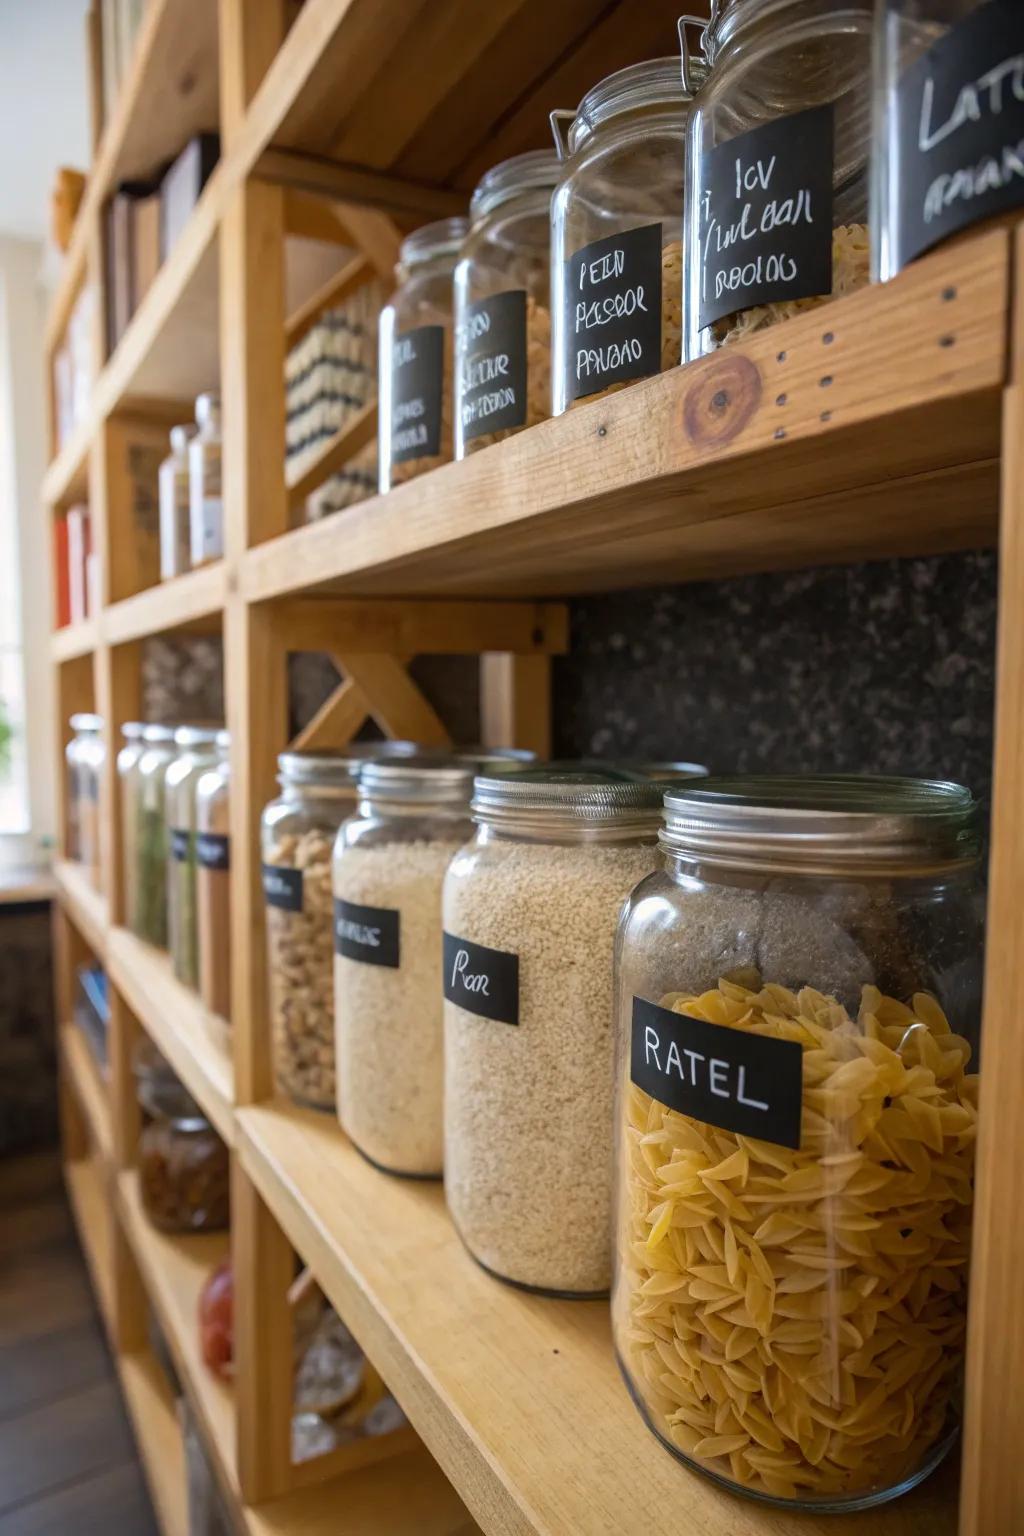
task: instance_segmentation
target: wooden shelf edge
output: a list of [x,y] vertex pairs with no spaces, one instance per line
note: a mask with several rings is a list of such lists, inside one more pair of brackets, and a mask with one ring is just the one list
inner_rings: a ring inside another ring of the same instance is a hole
[[86,474],[88,457],[98,418],[95,409],[97,381],[94,380],[89,410],[78,423],[50,463],[44,475],[41,491],[43,502],[52,509],[61,508],[86,497]]
[[51,637],[51,659],[58,664],[77,659],[88,655],[96,649],[98,642],[98,627],[94,618],[79,623],[64,626],[54,631]]
[[161,583],[111,605],[102,614],[100,628],[103,639],[110,645],[119,645],[177,629],[200,628],[219,629],[227,592],[227,573],[224,561],[217,561]]
[[64,1164],[64,1180],[81,1247],[86,1261],[101,1318],[112,1349],[114,1345],[113,1211],[106,1173],[96,1158],[87,1155]]
[[53,871],[59,898],[64,909],[84,938],[97,959],[103,962],[106,957],[108,932],[108,904],[103,894],[98,891],[82,867],[71,860],[60,860],[55,863]]
[[147,1350],[119,1356],[116,1361],[121,1387],[156,1516],[163,1536],[189,1536],[187,1473],[183,1437],[171,1388],[160,1366]]
[[80,1103],[93,1142],[108,1165],[113,1159],[113,1127],[109,1090],[89,1043],[76,1023],[67,1021],[61,1025],[59,1031],[60,1053],[71,1083]]

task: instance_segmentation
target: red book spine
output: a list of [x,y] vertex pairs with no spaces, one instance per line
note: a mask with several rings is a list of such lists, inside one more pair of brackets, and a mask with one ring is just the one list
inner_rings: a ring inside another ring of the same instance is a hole
[[66,627],[70,622],[69,549],[67,520],[61,516],[55,518],[53,524],[54,591],[56,628]]

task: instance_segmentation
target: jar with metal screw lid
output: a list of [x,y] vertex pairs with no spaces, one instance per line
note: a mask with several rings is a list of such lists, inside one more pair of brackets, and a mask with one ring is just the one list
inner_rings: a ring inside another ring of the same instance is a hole
[[158,472],[160,579],[166,580],[188,571],[191,567],[189,443],[198,430],[191,424],[174,426],[169,434],[171,451],[161,464]]
[[842,777],[711,779],[674,787],[666,794],[661,869],[636,887],[622,916],[617,947],[617,1182],[613,1334],[623,1375],[648,1425],[674,1454],[736,1490],[791,1506],[837,1510],[869,1506],[910,1488],[934,1467],[956,1435],[972,1210],[983,919],[978,806],[966,788],[943,782]]
[[192,568],[224,556],[220,398],[218,394],[211,392],[198,396],[196,402],[197,430],[188,443],[190,491],[190,555]]
[[166,773],[175,756],[173,728],[151,723],[143,730],[143,752],[138,765],[138,812],[135,845],[136,854],[135,905],[127,910],[128,923],[137,936],[160,948],[167,946],[167,831],[164,790]]
[[68,780],[68,849],[70,857],[78,862],[94,877],[98,876],[100,857],[100,830],[99,803],[102,771],[106,756],[102,735],[103,721],[98,714],[79,712],[70,716],[69,724],[73,734],[65,750]]
[[228,1151],[219,1134],[159,1052],[146,1041],[137,1052],[134,1065],[138,1100],[144,1116],[138,1151],[140,1196],[148,1218],[159,1230],[178,1233],[225,1230],[229,1223],[230,1195],[230,1168]]
[[167,769],[165,781],[165,809],[168,843],[168,943],[175,976],[189,986],[198,987],[198,943],[196,874],[197,870],[196,839],[196,788],[202,774],[217,763],[219,751],[217,729],[184,725],[174,732],[175,757]]
[[691,359],[866,284],[869,280],[868,175],[871,141],[871,60],[872,0],[714,0],[702,47],[710,72],[698,98],[691,129],[686,220],[686,358]]
[[231,934],[229,797],[230,769],[229,761],[230,733],[225,730],[217,732],[215,746],[216,760],[200,774],[195,785],[195,826],[196,898],[199,993],[206,1008],[229,1023],[231,1018]]
[[139,819],[139,765],[145,750],[143,738],[145,727],[142,722],[125,722],[120,729],[124,742],[116,758],[120,804],[121,838],[121,855],[123,863],[123,888],[126,919],[129,923],[137,901],[136,885],[138,869],[137,856],[137,839]]

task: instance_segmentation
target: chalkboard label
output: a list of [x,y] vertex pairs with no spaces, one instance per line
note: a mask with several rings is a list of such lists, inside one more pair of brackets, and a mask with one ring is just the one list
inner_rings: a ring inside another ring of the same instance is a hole
[[834,112],[831,104],[783,117],[704,152],[701,165],[699,329],[753,306],[829,294],[832,286]]
[[172,860],[179,862],[187,862],[190,856],[191,836],[189,830],[171,829],[169,833],[169,849]]
[[424,326],[396,335],[392,347],[391,456],[394,464],[440,454],[444,358],[444,328],[440,326]]
[[483,946],[444,932],[443,939],[444,996],[447,1000],[481,1017],[512,1025],[519,1025],[519,960],[518,955]]
[[396,910],[370,907],[335,898],[334,907],[334,947],[337,954],[355,961],[391,968],[398,968],[400,963],[400,913]]
[[459,411],[464,439],[468,441],[481,435],[525,425],[527,392],[526,313],[527,294],[522,290],[502,292],[469,305],[459,333],[460,383]]
[[197,863],[201,866],[212,870],[227,871],[230,867],[230,838],[226,835],[202,832],[196,834],[196,851]]
[[895,94],[894,158],[895,265],[899,268],[949,236],[977,222],[1024,204],[1024,9],[1019,0],[987,0],[919,57],[902,76]]
[[611,384],[657,374],[661,369],[662,269],[662,225],[658,223],[595,241],[571,255],[565,294],[564,330],[569,342],[565,349],[565,394],[570,401],[598,392]]
[[631,1081],[662,1104],[686,1116],[721,1129],[795,1149],[800,1147],[802,1092],[802,1047],[795,1041],[774,1039],[700,1020],[633,997]]
[[265,899],[268,906],[292,912],[301,912],[303,908],[303,873],[301,869],[264,864],[262,868],[262,876]]

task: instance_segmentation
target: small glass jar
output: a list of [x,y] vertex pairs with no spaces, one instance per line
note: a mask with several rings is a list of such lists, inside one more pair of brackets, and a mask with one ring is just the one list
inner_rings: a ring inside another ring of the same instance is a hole
[[159,490],[159,558],[160,580],[166,580],[188,571],[191,566],[191,518],[189,444],[196,433],[196,426],[189,424],[176,426],[170,432],[171,452],[160,465],[158,480]]
[[135,842],[136,855],[135,906],[128,909],[128,923],[137,936],[160,948],[167,947],[167,857],[168,845],[164,790],[166,773],[175,757],[173,728],[153,723],[145,727],[143,733],[143,752],[137,768],[137,797],[138,815]]
[[199,395],[196,401],[197,431],[188,444],[190,494],[190,560],[193,568],[222,557],[224,552],[221,465],[221,435],[220,398],[215,392]]
[[869,281],[868,172],[871,144],[871,60],[872,0],[715,0],[702,45],[710,74],[698,97],[691,130],[686,221],[686,356],[688,360],[865,285]]
[[121,732],[125,744],[119,752],[116,761],[119,784],[124,904],[127,921],[136,908],[138,864],[137,837],[139,821],[139,785],[138,768],[145,750],[143,736],[145,725],[141,722],[129,722],[122,725]]
[[175,975],[188,986],[198,987],[198,937],[196,907],[196,786],[202,774],[216,763],[218,754],[218,731],[206,728],[183,726],[174,731],[175,757],[167,769],[165,781],[165,814],[168,844],[167,879],[167,912],[168,946]]
[[455,455],[458,459],[549,417],[551,410],[550,210],[552,191],[559,178],[559,162],[551,151],[533,151],[509,159],[492,168],[476,187],[471,202],[471,223],[455,273]]
[[559,1295],[604,1295],[610,1286],[613,1042],[612,953],[617,916],[628,892],[656,866],[661,790],[648,780],[609,771],[542,767],[476,779],[472,807],[478,834],[451,862],[444,884],[445,1188],[454,1223],[471,1254],[490,1272],[521,1287]]
[[158,1051],[146,1042],[135,1061],[138,1099],[144,1116],[138,1151],[141,1202],[152,1224],[163,1231],[179,1233],[224,1231],[229,1225],[230,1171],[228,1150],[216,1131]]
[[397,288],[381,312],[379,323],[379,488],[382,493],[453,458],[452,408],[453,272],[469,228],[467,219],[453,218],[429,224],[409,235],[402,243],[396,274]]
[[368,763],[360,775],[358,812],[342,824],[335,846],[333,864],[334,924],[334,998],[339,1119],[348,1136],[368,1160],[390,1173],[438,1179],[443,1171],[443,1035],[441,891],[449,861],[472,833],[469,807],[474,775],[474,764],[438,756]]
[[1019,58],[1024,54],[1024,11],[1017,0],[877,0],[875,46],[875,144],[872,162],[872,253],[875,276],[886,281],[923,253],[981,221],[1018,216],[1024,200],[1020,145],[1024,132],[1024,99]]
[[100,828],[99,805],[102,771],[106,755],[101,733],[103,725],[102,718],[96,714],[80,712],[71,716],[69,722],[73,735],[65,752],[68,778],[68,834],[69,856],[81,865],[94,878],[98,876],[100,857]]
[[231,913],[230,890],[230,770],[229,761],[230,733],[225,730],[217,733],[215,745],[216,761],[198,777],[195,790],[196,897],[199,993],[206,1008],[226,1021],[231,1020]]
[[[553,414],[561,414],[577,401],[602,396],[630,382],[676,366],[682,361],[682,248],[688,126],[693,107],[692,88],[684,84],[677,56],[640,63],[611,75],[587,92],[576,112],[552,113],[552,125],[564,169],[552,202],[551,256],[553,348]],[[566,142],[562,139],[560,119],[571,119]]]
[[614,1339],[624,1377],[648,1425],[672,1452],[733,1489],[787,1505],[834,1510],[865,1507],[909,1489],[932,1469],[954,1439],[963,1360],[978,1080],[970,1061],[979,1035],[983,911],[978,808],[967,789],[912,779],[805,778],[705,780],[671,789],[665,800],[664,867],[635,889],[622,917],[617,947],[617,1175]]

